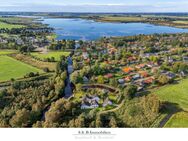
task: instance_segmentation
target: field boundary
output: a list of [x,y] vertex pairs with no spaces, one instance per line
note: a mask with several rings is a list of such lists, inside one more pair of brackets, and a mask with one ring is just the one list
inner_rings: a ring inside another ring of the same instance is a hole
[[[50,77],[54,74],[50,73],[43,73],[38,76],[26,78],[19,78],[14,81],[18,82],[27,81],[31,81],[38,78],[43,77]],[[7,87],[11,85],[11,80],[7,80],[9,81],[1,81],[0,84],[0,88],[3,87]]]

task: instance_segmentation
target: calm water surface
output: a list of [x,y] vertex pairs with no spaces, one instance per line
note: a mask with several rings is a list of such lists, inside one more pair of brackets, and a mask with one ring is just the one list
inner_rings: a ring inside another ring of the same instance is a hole
[[91,20],[79,19],[62,19],[64,18],[59,19],[55,18],[57,19],[44,19],[43,24],[47,24],[51,27],[55,28],[55,31],[58,36],[57,38],[58,40],[65,39],[70,39],[81,40],[79,39],[86,40],[95,40],[105,36],[107,37],[114,36],[126,36],[142,34],[166,33],[177,33],[188,32],[188,29],[183,29],[165,26],[159,26],[151,24],[141,23],[110,23],[96,22]]

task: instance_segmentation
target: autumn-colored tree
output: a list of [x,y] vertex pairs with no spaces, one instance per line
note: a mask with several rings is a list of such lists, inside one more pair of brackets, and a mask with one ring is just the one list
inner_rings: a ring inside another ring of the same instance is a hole
[[109,126],[113,128],[116,128],[117,126],[117,124],[116,119],[112,116],[110,119]]
[[162,75],[159,76],[158,81],[160,85],[164,85],[170,82],[170,80],[167,76],[162,74]]
[[75,121],[75,126],[80,128],[81,127],[85,127],[85,119],[83,114],[81,114]]
[[27,127],[29,123],[29,117],[30,119],[29,115],[30,115],[29,111],[24,108],[25,109],[19,110],[17,111],[15,115],[11,118],[10,123],[11,126],[14,127]]
[[101,119],[100,115],[99,117],[98,115],[95,122],[96,124],[97,129],[98,128],[103,126]]

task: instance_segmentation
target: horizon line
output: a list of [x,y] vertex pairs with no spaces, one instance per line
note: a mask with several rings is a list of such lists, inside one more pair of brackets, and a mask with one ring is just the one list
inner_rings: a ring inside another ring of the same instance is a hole
[[112,14],[130,14],[128,13],[132,14],[130,13],[135,14],[133,13],[138,14],[140,13],[141,14],[149,13],[154,14],[152,13],[156,14],[159,13],[157,14],[163,13],[161,14],[165,13],[163,14],[167,13],[171,14],[169,13],[175,13],[173,14],[178,13],[182,13],[186,14],[184,13],[188,14],[188,10],[187,12],[180,12],[182,11],[178,12],[146,12],[148,11],[144,12],[73,12],[69,11],[71,12],[67,12],[59,11],[60,12],[54,11],[0,11],[0,13],[10,13],[8,12],[13,13],[24,13],[22,12],[27,13],[89,13],[93,14],[97,13],[95,14],[99,13]]

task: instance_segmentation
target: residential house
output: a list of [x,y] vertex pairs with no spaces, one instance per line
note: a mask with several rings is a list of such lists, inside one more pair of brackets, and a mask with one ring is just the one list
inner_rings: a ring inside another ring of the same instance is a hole
[[186,75],[184,71],[181,71],[180,74],[181,77],[185,77]]
[[140,64],[136,66],[135,67],[135,68],[140,69],[144,68],[146,65],[147,64]]
[[89,80],[85,75],[83,78],[83,82],[86,83],[90,82],[89,81]]
[[183,57],[183,61],[187,63],[188,63],[188,57]]
[[123,69],[124,74],[125,73],[129,73],[133,71],[135,69],[131,67],[126,67],[124,68]]
[[23,40],[19,38],[19,39],[16,40],[16,42],[19,46],[20,45],[24,44]]
[[112,101],[110,101],[108,97],[104,100],[103,105],[103,107],[105,107],[109,105],[112,105],[113,104]]
[[82,55],[82,57],[85,59],[83,60],[87,60],[89,58],[89,54],[87,52],[83,52]]
[[99,107],[99,104],[98,103],[100,99],[98,96],[85,96],[82,101],[81,108],[82,109],[91,109]]
[[125,80],[123,79],[118,79],[118,83],[120,84],[124,84],[125,82]]
[[170,79],[174,79],[176,76],[177,75],[171,72],[168,72],[164,74]]
[[130,76],[128,76],[123,79],[127,82],[130,82],[132,79],[132,77]]
[[142,78],[145,78],[149,76],[148,72],[146,71],[140,71],[138,72]]
[[151,73],[155,73],[158,72],[159,68],[160,67],[154,67],[151,69]]
[[170,56],[169,55],[166,59],[167,62],[169,63],[173,63],[174,61],[172,57]]
[[154,77],[152,77],[145,79],[143,82],[143,83],[148,84],[152,84],[154,81],[155,80]]
[[135,80],[139,79],[140,78],[140,74],[138,73],[139,74],[135,74],[132,78]]
[[109,79],[112,78],[113,78],[113,74],[109,73],[104,76],[104,77]]

